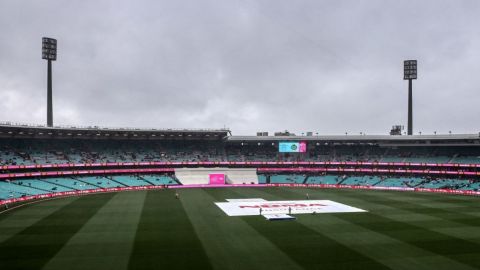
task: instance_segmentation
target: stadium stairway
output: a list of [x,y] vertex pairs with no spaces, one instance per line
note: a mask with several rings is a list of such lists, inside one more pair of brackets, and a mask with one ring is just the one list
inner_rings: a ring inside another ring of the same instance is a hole
[[44,181],[58,185],[76,190],[83,190],[94,189],[97,187],[96,186],[89,184],[85,184],[87,183],[71,178],[49,178],[41,180]]
[[71,191],[73,189],[65,187],[64,187],[43,181],[39,179],[25,179],[23,180],[11,181],[14,183],[22,185],[31,187],[45,191],[46,193],[57,192]]
[[121,185],[118,183],[109,179],[109,178],[102,176],[100,177],[82,177],[81,180],[83,182],[97,186],[101,188],[108,188],[123,187],[123,185]]
[[28,186],[21,185],[17,183],[14,182],[16,181],[6,182],[2,182],[4,181],[0,182],[0,187],[2,190],[6,190],[6,191],[19,193],[23,195],[36,195],[48,193],[50,192],[43,190]]
[[176,185],[179,183],[175,181],[173,177],[164,175],[143,175],[138,177],[143,180],[152,185]]
[[56,185],[63,188],[76,191],[81,190],[76,188],[75,188],[71,186],[66,185],[62,185],[64,184],[58,182],[59,179],[62,180],[64,180],[61,178],[49,178],[47,179],[39,179],[38,181],[46,182],[47,183]]
[[151,185],[151,184],[143,180],[138,178],[135,176],[125,176],[121,175],[123,176],[114,176],[111,178],[116,180],[114,181],[121,183],[126,186],[144,186]]
[[139,176],[139,180],[140,179],[150,184],[151,185],[158,185],[154,183],[155,182],[149,181],[154,179],[147,179],[147,177],[141,176]]
[[121,182],[116,180],[116,179],[113,178],[113,176],[106,176],[106,178],[113,182],[117,183],[119,186],[120,187],[127,187],[129,186]]
[[97,188],[104,188],[102,187],[96,183],[89,182],[85,181],[86,180],[82,177],[74,177],[72,178],[87,185],[89,185],[93,186]]
[[341,177],[343,178],[339,181],[338,182],[338,183],[336,184],[341,185],[349,178],[347,177]]

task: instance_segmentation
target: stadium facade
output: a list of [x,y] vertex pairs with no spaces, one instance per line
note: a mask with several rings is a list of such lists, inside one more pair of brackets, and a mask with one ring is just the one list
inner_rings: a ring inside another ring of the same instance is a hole
[[[426,191],[478,195],[480,187],[480,134],[391,136],[371,135],[315,136],[233,136],[229,129],[156,129],[77,127],[51,127],[4,123],[0,127],[0,200],[4,203],[55,196],[138,189],[179,188],[217,185],[226,186],[255,186],[282,185],[333,188],[357,188]],[[211,182],[213,174],[218,176],[223,182]]]

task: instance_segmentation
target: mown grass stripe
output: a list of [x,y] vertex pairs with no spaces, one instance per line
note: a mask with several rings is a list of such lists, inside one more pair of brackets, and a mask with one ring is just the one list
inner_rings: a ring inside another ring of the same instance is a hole
[[158,191],[148,191],[146,197],[136,234],[134,246],[130,256],[129,269],[213,269],[187,215],[184,210],[180,200],[174,197],[175,190],[160,190]]
[[[443,234],[458,239],[469,241],[475,244],[480,244],[479,234],[477,231],[480,226],[479,222],[480,218],[471,214],[467,215],[460,212],[458,213],[452,210],[445,210],[441,208],[430,207],[409,202],[410,200],[393,199],[386,196],[385,197],[379,196],[373,193],[369,193],[346,191],[345,195],[365,206],[365,208],[376,214],[398,221],[416,225],[416,226]],[[417,196],[413,192],[411,196]],[[474,201],[478,198],[470,198]]]
[[[411,211],[417,213],[431,216],[446,220],[463,224],[469,226],[476,226],[480,227],[480,219],[477,217],[468,214],[462,213],[458,207],[444,207],[444,201],[439,207],[437,202],[433,201],[411,202],[398,197],[378,197],[377,195],[369,194],[367,195],[371,198],[376,198],[374,199],[369,199],[369,201],[374,202],[380,202],[384,205],[407,211]],[[454,204],[457,206],[466,204],[466,201],[453,201],[448,204]],[[478,198],[471,198],[472,202],[480,203],[480,200],[474,200]],[[467,208],[471,209],[470,207]]]
[[220,199],[211,195],[211,189],[189,189],[181,191],[181,201],[210,260],[215,269],[236,269],[240,270],[247,269],[286,269],[297,270],[301,268],[285,254],[269,241],[252,228],[240,218],[227,216],[223,211],[214,204],[214,202],[225,201],[223,198],[229,198],[231,189],[218,189],[215,193]]
[[77,269],[81,270],[88,269],[114,269],[119,270],[128,268],[128,262],[131,252],[146,193],[145,191],[140,191],[136,192],[119,192],[92,217],[44,267],[43,270],[58,269]]
[[[334,232],[328,235],[349,246],[353,246],[362,253],[370,256],[394,269],[404,269],[405,265],[410,269],[474,269],[472,267],[442,255],[417,247],[398,239],[393,238],[378,231],[370,230],[366,228],[342,219],[342,217],[351,215],[360,216],[367,213],[344,213],[342,214],[331,214],[321,215],[321,220],[313,220],[317,217],[307,216],[299,221],[315,230],[327,233],[332,230]],[[291,189],[292,192],[304,193],[303,190]],[[369,197],[365,195],[364,199],[370,203],[371,201]],[[406,261],[403,265],[398,263],[402,260]]]
[[109,201],[115,194],[103,194],[81,197],[66,205],[32,225],[0,244],[0,269],[41,269],[69,240],[103,205]]
[[[368,201],[372,203],[380,203],[387,206],[402,210],[413,212],[438,218],[462,224],[469,226],[476,226],[480,227],[480,218],[460,212],[455,209],[451,210],[447,208],[433,207],[425,204],[413,203],[406,200],[396,197],[379,197],[378,195],[366,194],[364,195],[369,197]],[[431,204],[432,205],[436,204],[433,201]]]
[[[266,238],[286,254],[299,265],[305,269],[391,269],[381,263],[361,254],[355,250],[348,247],[296,221],[268,221],[260,216],[247,216],[241,218],[259,233]],[[234,189],[232,198],[244,197],[257,191],[256,189]],[[269,191],[276,192],[272,189],[264,190],[260,190],[265,193],[264,199],[285,199],[281,196],[267,195]],[[209,192],[213,194],[219,193],[215,189]]]
[[336,216],[353,224],[361,226],[370,230],[376,231],[404,242],[429,251],[480,269],[480,245],[475,244],[465,240],[449,236],[444,234],[420,227],[404,222],[397,221],[371,213],[364,213],[364,215],[355,214],[349,215],[344,214]]
[[356,251],[333,240],[317,232],[298,222],[270,222],[260,217],[243,217],[244,220],[253,228],[268,239],[305,269],[389,269],[388,267],[372,259],[362,255]]
[[79,198],[80,197],[69,197],[67,198],[60,198],[48,200],[40,202],[36,202],[29,205],[23,205],[20,207],[1,214],[0,215],[0,243],[20,232],[26,228],[34,224],[46,216],[51,214],[67,204]]

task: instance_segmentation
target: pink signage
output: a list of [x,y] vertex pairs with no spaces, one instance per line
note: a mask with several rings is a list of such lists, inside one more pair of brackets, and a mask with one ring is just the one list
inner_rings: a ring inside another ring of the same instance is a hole
[[307,149],[306,142],[300,142],[299,145],[299,152],[303,153],[307,152]]
[[209,184],[212,185],[221,185],[225,184],[225,175],[223,174],[209,174]]

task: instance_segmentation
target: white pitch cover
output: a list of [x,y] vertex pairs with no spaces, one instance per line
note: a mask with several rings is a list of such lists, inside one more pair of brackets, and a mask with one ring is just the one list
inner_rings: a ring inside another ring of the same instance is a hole
[[285,214],[268,214],[266,215],[262,215],[268,220],[292,220],[296,219],[295,217]]
[[366,212],[365,210],[328,200],[297,200],[295,201],[240,201],[216,202],[215,204],[229,216],[243,216],[258,215],[281,214],[302,214],[325,213],[336,213],[359,212]]

